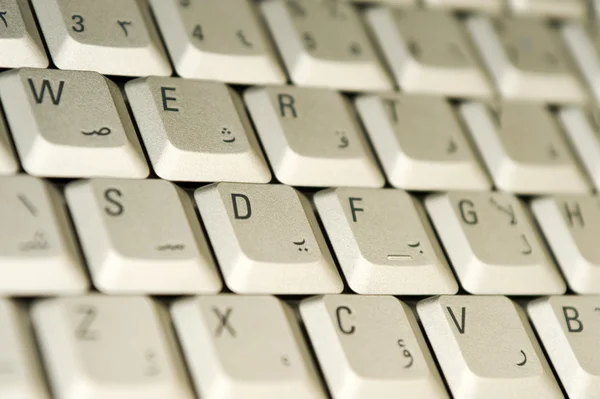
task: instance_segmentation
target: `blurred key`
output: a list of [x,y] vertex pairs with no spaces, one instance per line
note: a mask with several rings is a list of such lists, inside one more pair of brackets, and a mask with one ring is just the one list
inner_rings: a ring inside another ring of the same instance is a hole
[[331,0],[318,1],[312,0],[270,0],[261,3],[263,14],[292,81],[297,85],[325,87],[354,91],[392,90],[393,86],[364,28],[357,11],[352,4],[343,1]]
[[426,6],[432,8],[436,8],[450,10],[455,10],[473,12],[480,12],[496,14],[501,12],[504,5],[503,0],[423,0]]
[[34,20],[29,4],[28,0],[4,0],[0,5],[0,68],[38,67],[43,68],[48,67],[48,59]]
[[188,194],[167,181],[155,180],[96,179],[88,181],[71,182],[66,189],[66,197],[87,261],[96,288],[106,293],[135,294],[174,294],[215,293],[221,290],[221,282]]
[[332,395],[333,399],[388,398],[397,398],[400,391],[404,397],[417,398],[449,398],[415,318],[408,306],[392,296],[327,295],[322,297],[314,297],[302,301],[300,307],[303,322]]
[[[596,100],[600,102],[600,30],[594,29],[586,29],[580,24],[576,22],[568,22],[561,25],[559,29],[563,39],[565,41],[570,54],[577,65],[584,79]],[[596,18],[600,17],[599,14]]]
[[586,8],[585,0],[507,0],[509,6],[512,11],[518,14],[546,17],[565,18],[580,19],[585,16]]
[[117,85],[98,73],[90,72],[49,70],[25,68],[5,72],[0,75],[0,95],[8,124],[25,171],[31,175],[53,177],[118,177],[143,178],[148,176],[149,170],[135,131],[120,91]]
[[109,75],[137,76],[156,75],[171,75],[171,68],[157,32],[151,19],[150,12],[145,1],[133,0],[33,0],[33,5],[54,63],[59,69],[87,70]]
[[358,122],[347,99],[337,92],[326,89],[303,88],[291,86],[268,86],[263,88],[252,88],[245,91],[244,98],[276,177],[281,183],[297,186],[347,186],[380,187],[384,185],[384,180]]
[[0,295],[11,295],[28,296],[60,294],[67,295],[86,291],[89,286],[62,201],[56,189],[42,180],[24,175],[8,177],[0,177]]
[[12,147],[12,144],[8,136],[4,119],[4,114],[0,108],[0,175],[7,175],[16,174],[19,170],[19,165],[18,163]]
[[187,0],[152,0],[150,2],[178,75],[185,78],[196,78],[246,84],[285,84],[286,78],[275,56],[274,50],[255,12],[254,5],[248,0],[229,0],[209,1]]

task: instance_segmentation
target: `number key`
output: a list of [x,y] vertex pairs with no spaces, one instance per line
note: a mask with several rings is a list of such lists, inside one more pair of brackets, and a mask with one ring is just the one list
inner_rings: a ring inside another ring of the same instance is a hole
[[0,68],[36,67],[43,68],[48,67],[48,60],[29,5],[28,0],[5,0],[0,3]]

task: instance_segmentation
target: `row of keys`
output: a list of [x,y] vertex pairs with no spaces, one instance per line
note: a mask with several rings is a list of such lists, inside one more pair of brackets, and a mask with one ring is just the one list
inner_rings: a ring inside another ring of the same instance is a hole
[[[184,358],[193,384],[201,398],[328,398],[316,371],[319,367],[331,398],[393,398],[400,392],[413,398],[449,398],[435,363],[411,308],[394,297],[378,296],[329,295],[305,299],[299,305],[299,312],[316,359],[312,359],[291,307],[273,297],[227,295],[195,297],[177,300],[170,307],[170,314],[184,356],[179,354],[164,306],[148,298],[90,295],[78,297],[47,299],[34,302],[29,311],[54,399],[88,399],[105,397],[135,399],[190,399],[194,397],[184,369]],[[528,397],[559,398],[563,396],[522,308],[506,297],[442,296],[423,300],[416,305],[419,318],[451,393],[458,398],[487,398]],[[595,397],[600,386],[600,357],[597,351],[599,297],[558,296],[538,299],[527,304],[528,314],[566,392],[574,399]],[[3,379],[0,396],[14,398],[45,399],[49,397],[33,342],[25,307],[8,299],[0,299],[0,375]]]
[[[493,185],[504,191],[525,194],[556,193],[588,193],[593,185],[600,189],[600,129],[595,114],[574,106],[551,108],[537,103],[506,101],[494,106],[468,101],[455,105],[443,98],[407,94],[361,95],[353,100],[359,119],[355,116],[349,100],[340,93],[327,89],[276,86],[254,87],[246,90],[242,98],[224,83],[162,77],[149,77],[128,81],[125,91],[154,172],[161,178],[172,181],[268,183],[273,177],[254,131],[255,127],[276,179],[286,185],[319,187],[344,186],[383,187],[386,179],[393,187],[420,191],[489,190]],[[25,171],[31,175],[47,177],[96,177],[145,178],[150,171],[120,90],[113,82],[94,72],[25,69],[7,71],[0,76],[0,96],[16,149]],[[17,174],[19,167],[0,114],[0,174]],[[376,161],[375,154],[383,168],[382,174]],[[373,155],[369,140],[376,151]]]
[[[464,97],[491,97],[493,89],[467,37],[469,31],[502,97],[563,103],[582,103],[588,98],[554,28],[546,22],[523,18],[502,19],[475,15],[468,18],[465,26],[451,13],[410,8],[373,7],[365,10],[365,16],[397,84],[404,92]],[[273,37],[290,79],[297,85],[326,87],[354,91],[384,91],[394,89],[354,5],[340,1],[270,0],[261,3],[264,19]],[[151,5],[177,72],[182,77],[250,84],[282,84],[286,79],[267,35],[257,19],[251,2],[235,0],[205,3],[191,0],[152,0]],[[171,69],[157,32],[151,23],[149,10],[139,5],[137,0],[81,1],[74,3],[67,0],[36,0],[33,4],[54,63],[61,69],[96,71],[108,75],[143,76],[152,75],[169,76]],[[0,67],[46,67],[48,63],[27,2],[22,0],[10,0],[0,11]],[[600,86],[600,53],[581,26],[574,22],[560,28],[587,81],[593,86]],[[531,2],[521,2],[524,9]]]
[[[340,293],[344,287],[308,198],[290,187],[281,185],[218,183],[196,189],[194,197],[216,259],[212,255],[187,192],[164,180],[96,179],[69,183],[65,189],[66,200],[94,286],[102,292],[113,294],[175,294],[218,293],[223,286],[216,267],[217,262],[228,288],[237,293],[299,294]],[[407,192],[394,189],[340,188],[316,192],[313,202],[349,288],[361,294],[425,295],[457,293],[458,287],[434,231],[434,227],[463,289],[475,294],[535,295],[564,293],[566,287],[547,250],[526,206],[511,194],[466,191],[430,195],[424,200],[431,224],[421,203]],[[0,177],[1,220],[0,231],[0,293],[14,295],[69,294],[87,291],[89,286],[60,195],[52,185],[30,176]],[[533,199],[532,210],[571,289],[582,294],[600,293],[598,269],[600,257],[595,241],[600,224],[597,196],[560,196]]]

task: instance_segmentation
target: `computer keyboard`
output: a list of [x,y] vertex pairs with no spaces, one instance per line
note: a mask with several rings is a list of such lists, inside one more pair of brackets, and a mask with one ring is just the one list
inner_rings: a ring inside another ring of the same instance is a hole
[[600,399],[600,175],[600,0],[0,0],[0,399],[222,399],[549,398]]

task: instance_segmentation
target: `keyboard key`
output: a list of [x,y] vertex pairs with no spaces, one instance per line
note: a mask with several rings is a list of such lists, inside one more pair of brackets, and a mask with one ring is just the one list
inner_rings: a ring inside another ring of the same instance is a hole
[[123,399],[190,399],[194,397],[188,384],[182,360],[178,358],[173,334],[164,323],[160,311],[166,312],[158,307],[151,299],[143,297],[113,297],[96,295],[78,297],[48,299],[34,303],[31,310],[31,316],[55,399],[95,399],[100,398]]
[[343,286],[308,200],[292,188],[281,185],[261,185],[226,183],[217,183],[196,190],[195,199],[227,286],[236,293],[308,294],[315,293],[340,293]]
[[597,397],[600,390],[600,354],[596,349],[600,344],[600,324],[598,318],[600,307],[600,296],[557,296],[538,299],[528,304],[528,312],[539,337],[569,398],[574,399],[584,399]]
[[477,398],[496,399],[536,397],[543,398],[564,398],[554,378],[522,309],[508,298],[499,296],[482,297],[468,296],[442,296],[423,300],[417,304],[418,314],[453,396],[457,398]]
[[420,398],[449,398],[415,318],[408,306],[393,297],[385,296],[328,295],[304,300],[299,307],[303,321],[333,399],[386,398],[397,398],[401,391],[403,397]]
[[44,378],[34,346],[33,338],[25,314],[23,307],[7,299],[0,299],[0,397],[9,399],[50,399]]
[[599,198],[595,196],[559,196],[534,199],[531,205],[535,216],[571,289],[579,294],[600,294],[600,248],[596,240],[600,235],[600,215]]
[[186,193],[171,183],[160,180],[97,179],[89,181],[78,181],[69,184],[66,189],[66,196],[95,286],[103,292],[114,294],[174,294],[215,293],[221,290],[221,282],[190,199]]
[[265,183],[271,181],[271,173],[262,154],[251,125],[240,98],[234,91],[223,83],[173,78],[148,77],[131,81],[126,84],[125,89],[136,121],[155,171],[161,178],[177,181],[227,181]]
[[179,300],[171,308],[172,318],[197,392],[204,399],[229,399],[246,398],[277,399],[284,398],[293,399],[326,398],[298,325],[291,308],[273,297],[265,296],[251,296],[222,295],[218,296],[205,296]]
[[502,97],[509,99],[517,99],[555,103],[578,103],[586,101],[587,97],[571,69],[556,32],[542,21],[528,18],[492,19],[481,16],[473,16],[467,20],[467,26],[476,45]]
[[566,287],[545,249],[532,223],[530,216],[518,198],[506,193],[451,192],[447,194],[433,195],[426,198],[425,205],[463,288],[472,294],[494,294],[517,295],[562,294]]
[[38,67],[43,68],[47,67],[49,63],[28,2],[27,0],[4,0],[0,5],[0,68]]
[[568,22],[560,25],[560,32],[573,59],[591,92],[597,101],[600,101],[600,31],[586,30],[579,24],[575,22]]
[[255,13],[254,6],[247,0],[224,0],[212,2],[171,0],[150,0],[153,10],[178,75],[182,77],[216,80],[244,84],[278,84],[285,83],[286,77],[278,63],[273,49]]
[[586,193],[590,191],[590,185],[583,175],[578,163],[574,157],[555,117],[545,105],[531,102],[511,102],[500,103],[496,110],[491,110],[481,103],[466,103],[459,106],[462,116],[496,185],[500,190],[523,194],[554,193]]
[[325,87],[351,91],[372,90],[391,90],[393,86],[372,45],[357,12],[351,4],[339,1],[289,0],[272,0],[261,3],[263,14],[292,81],[299,85]]
[[559,109],[557,113],[558,119],[569,139],[570,144],[576,149],[579,161],[596,188],[600,190],[600,123],[593,106],[586,110],[576,107],[564,107]]
[[271,86],[262,88],[253,88],[245,91],[244,98],[276,177],[281,182],[288,185],[321,187],[336,186],[382,187],[384,183],[384,179],[371,152],[360,125],[353,114],[349,101],[339,93],[326,89],[314,89],[289,86]]
[[70,228],[66,212],[56,189],[45,182],[36,178],[24,175],[0,178],[0,295],[12,295],[27,296],[59,294],[64,295],[79,293],[86,291],[89,285]]
[[530,15],[542,17],[569,18],[580,19],[584,17],[586,9],[585,0],[508,0],[508,4],[511,10],[517,14]]
[[0,94],[9,126],[25,171],[32,175],[54,177],[120,177],[143,178],[148,176],[149,171],[124,101],[117,86],[101,75],[90,72],[47,70],[26,68],[4,72],[0,77]]
[[497,14],[501,12],[504,5],[503,0],[423,0],[426,6],[432,8],[474,12],[481,12]]
[[486,97],[492,94],[488,80],[479,66],[477,60],[465,39],[463,28],[452,14],[439,11],[428,11],[417,9],[402,10],[379,7],[367,11],[366,16],[372,31],[377,39],[391,69],[397,84],[404,92],[433,94],[449,96],[474,97]]
[[4,118],[1,108],[0,109],[0,175],[7,175],[16,174],[19,170],[19,165],[16,159],[12,146],[12,144],[8,136],[5,125]]
[[364,294],[422,295],[428,294],[456,293],[458,287],[420,203],[404,191],[392,189],[373,189],[340,188],[321,191],[315,195],[314,201],[349,286],[357,293]]
[[152,23],[150,13],[145,3],[137,0],[80,0],[76,1],[66,0],[33,0],[33,5],[54,63],[59,69],[87,70],[109,75],[135,76],[158,75],[171,75],[171,68],[157,32]]
[[395,187],[413,190],[435,191],[440,190],[490,190],[491,183],[475,156],[465,137],[463,129],[455,114],[453,107],[443,98],[428,96],[395,94],[383,96],[360,96],[355,101],[358,112],[376,150],[389,182]]

